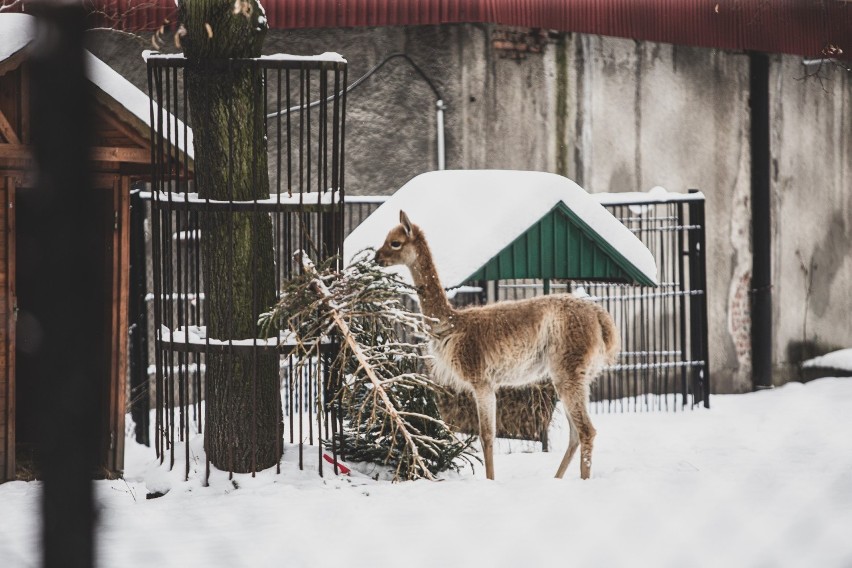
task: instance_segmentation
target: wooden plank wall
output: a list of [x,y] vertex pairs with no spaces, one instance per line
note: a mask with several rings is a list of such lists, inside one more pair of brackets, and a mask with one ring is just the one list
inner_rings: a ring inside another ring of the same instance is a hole
[[15,304],[14,273],[15,228],[14,223],[14,188],[15,178],[3,177],[0,181],[0,482],[13,479],[15,475],[15,346],[14,342],[16,325],[14,309]]
[[116,177],[113,189],[113,204],[115,219],[113,237],[111,267],[111,287],[110,358],[109,381],[107,397],[107,421],[109,436],[105,467],[111,472],[121,472],[124,468],[124,433],[127,392],[128,338],[129,278],[129,201],[130,181],[127,176]]

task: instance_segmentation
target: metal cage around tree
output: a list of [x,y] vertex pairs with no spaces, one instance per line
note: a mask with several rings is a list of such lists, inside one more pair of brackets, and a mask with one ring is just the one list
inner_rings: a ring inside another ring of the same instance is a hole
[[[159,457],[174,467],[177,452],[183,452],[187,477],[191,471],[190,439],[203,432],[206,450],[214,443],[208,416],[215,405],[239,405],[248,413],[247,428],[230,441],[219,469],[256,472],[259,438],[273,435],[279,472],[282,443],[298,444],[300,468],[305,462],[304,445],[333,439],[339,420],[329,405],[334,373],[326,355],[298,364],[284,333],[262,338],[256,319],[273,305],[262,288],[263,271],[271,271],[275,286],[273,302],[285,281],[301,268],[292,263],[293,252],[304,250],[317,262],[339,262],[343,239],[345,89],[347,81],[347,62],[336,56],[309,58],[276,56],[248,59],[197,62],[180,57],[151,54],[147,59],[153,145],[150,217],[156,412],[154,442]],[[190,90],[198,84],[197,76],[231,76],[242,73],[262,90],[247,124],[237,102],[206,110],[227,125],[226,135],[217,140],[224,185],[213,193],[204,172],[195,172],[167,152],[169,140],[182,140],[195,150],[195,167],[200,167],[199,150],[211,140],[200,140],[203,128]],[[247,149],[237,147],[246,129],[257,132],[250,151],[259,152],[265,144],[266,159],[253,161],[249,172],[238,159]],[[227,381],[248,380],[248,387],[227,399],[214,391],[224,383],[210,383],[214,372],[228,376]],[[268,182],[269,195],[241,196],[238,185],[241,174],[262,187]],[[247,305],[253,319],[250,333],[237,322],[238,311]],[[259,423],[258,417],[268,403],[277,408],[273,425]],[[278,377],[272,393],[258,377],[269,370]],[[317,466],[322,474],[323,443],[318,443]],[[331,354],[336,345],[328,343],[321,352]],[[207,450],[206,475],[210,473],[210,454]],[[267,162],[266,172],[255,164]]]

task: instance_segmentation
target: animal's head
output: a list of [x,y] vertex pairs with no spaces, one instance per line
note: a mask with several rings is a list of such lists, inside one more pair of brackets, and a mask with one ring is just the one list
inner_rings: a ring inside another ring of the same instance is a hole
[[414,245],[418,231],[416,226],[412,225],[408,217],[404,211],[400,211],[400,224],[391,229],[386,238],[384,243],[376,252],[375,259],[378,264],[382,266],[405,265],[410,267],[416,261],[416,253]]

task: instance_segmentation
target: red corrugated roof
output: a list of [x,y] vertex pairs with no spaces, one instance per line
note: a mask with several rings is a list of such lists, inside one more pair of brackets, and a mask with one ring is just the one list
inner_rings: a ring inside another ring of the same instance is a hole
[[[677,44],[737,50],[751,50],[786,53],[812,57],[821,56],[829,45],[842,48],[844,58],[852,58],[852,0],[460,0],[267,0],[263,2],[271,28],[283,29],[419,25],[450,23],[480,22],[612,36]],[[157,29],[166,19],[175,20],[175,0],[90,0],[116,19],[95,18],[98,24],[139,31]]]

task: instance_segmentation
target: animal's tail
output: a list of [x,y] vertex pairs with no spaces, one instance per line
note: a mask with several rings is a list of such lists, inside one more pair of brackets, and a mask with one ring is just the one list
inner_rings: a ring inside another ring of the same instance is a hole
[[610,365],[615,364],[620,347],[620,343],[618,331],[611,316],[607,311],[600,309],[598,312],[598,320],[600,324],[604,348],[605,363]]

